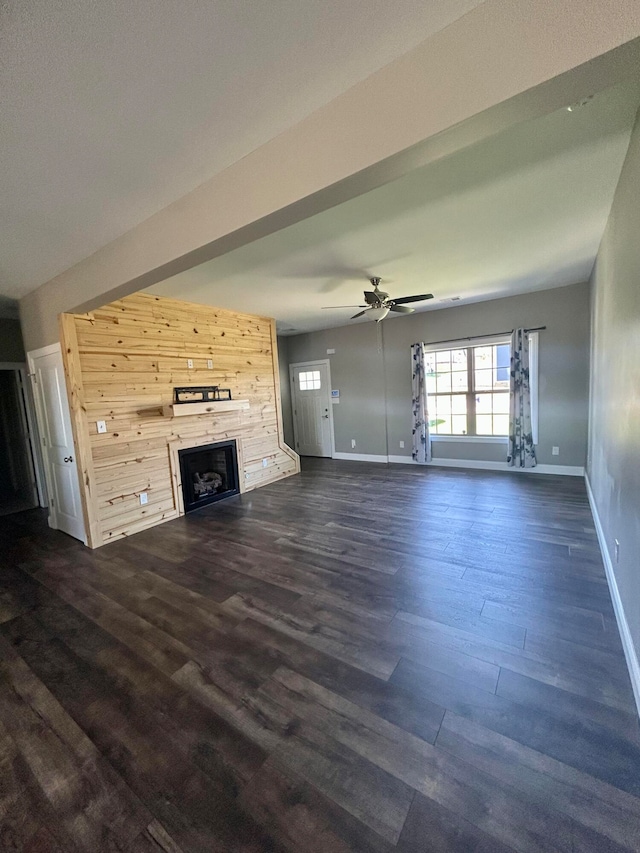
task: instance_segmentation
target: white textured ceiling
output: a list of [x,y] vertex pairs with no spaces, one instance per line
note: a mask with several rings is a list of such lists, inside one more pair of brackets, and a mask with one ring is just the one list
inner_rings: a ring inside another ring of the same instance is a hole
[[517,126],[389,184],[156,285],[150,290],[162,295],[275,317],[280,331],[309,331],[349,323],[355,309],[322,310],[323,306],[361,303],[367,274],[382,276],[384,288],[394,297],[432,292],[436,298],[422,305],[422,310],[446,307],[453,296],[467,302],[571,284],[588,279],[607,220],[640,99],[638,84],[604,91],[576,112],[563,109]]
[[480,0],[272,0],[104,0],[3,0],[0,5],[0,295],[18,298],[73,265],[225,168],[473,8]]

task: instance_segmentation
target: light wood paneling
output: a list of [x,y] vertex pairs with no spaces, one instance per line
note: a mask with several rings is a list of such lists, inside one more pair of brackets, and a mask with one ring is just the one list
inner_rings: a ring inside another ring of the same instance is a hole
[[[61,315],[62,343],[78,457],[82,462],[83,500],[91,548],[180,516],[184,510],[177,489],[175,466],[176,448],[229,439],[238,441],[240,488],[244,492],[299,472],[298,455],[283,442],[275,330],[273,320],[139,293],[120,300],[86,315]],[[248,401],[248,407],[172,418],[164,416],[173,400],[173,386],[214,384],[231,388],[234,399]],[[97,434],[97,420],[106,420],[107,434]],[[148,504],[141,506],[138,495],[148,493]],[[213,360],[213,370],[207,367],[208,358]],[[193,369],[189,369],[186,360],[193,359]]]

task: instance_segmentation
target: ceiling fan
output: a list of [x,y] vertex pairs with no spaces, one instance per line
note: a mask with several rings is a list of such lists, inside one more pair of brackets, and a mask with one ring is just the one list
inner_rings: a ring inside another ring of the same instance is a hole
[[369,279],[374,290],[364,292],[365,305],[339,306],[324,306],[324,308],[337,308],[356,307],[364,309],[353,315],[350,319],[356,319],[367,313],[377,322],[383,320],[390,312],[409,314],[416,310],[406,304],[433,298],[433,294],[425,294],[391,299],[388,293],[382,291],[378,288],[382,280],[378,277],[373,277]]

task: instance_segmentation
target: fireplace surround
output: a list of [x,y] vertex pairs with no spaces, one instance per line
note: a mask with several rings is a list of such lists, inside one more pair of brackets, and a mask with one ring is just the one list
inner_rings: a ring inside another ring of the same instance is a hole
[[184,508],[186,513],[239,493],[239,482],[236,440],[228,440],[178,450]]

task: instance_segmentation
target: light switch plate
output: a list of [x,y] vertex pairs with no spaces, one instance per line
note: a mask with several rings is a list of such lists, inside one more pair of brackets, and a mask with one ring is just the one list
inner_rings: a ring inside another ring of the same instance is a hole
[[213,361],[212,359],[208,359],[207,362],[207,368],[209,369],[213,369]]
[[139,494],[140,505],[146,505],[148,502],[148,495],[145,491]]
[[103,434],[107,433],[107,430],[106,421],[102,420],[96,422],[97,431],[99,434]]

